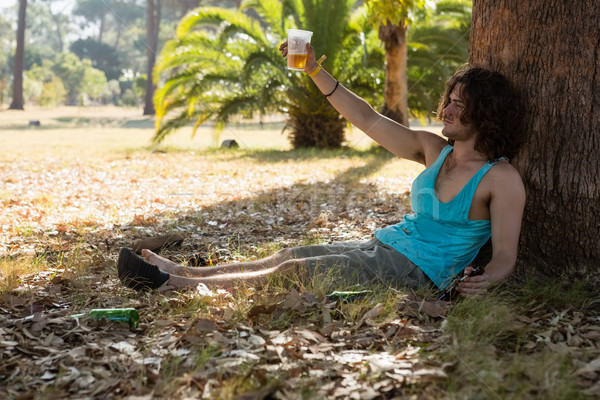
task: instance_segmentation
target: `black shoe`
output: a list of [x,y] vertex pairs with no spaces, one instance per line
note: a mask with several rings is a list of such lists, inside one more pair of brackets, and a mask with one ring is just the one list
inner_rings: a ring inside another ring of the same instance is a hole
[[184,237],[178,233],[174,233],[156,237],[152,237],[139,240],[133,246],[133,251],[139,255],[143,249],[147,249],[155,252],[160,251],[166,248],[178,246],[183,243]]
[[160,287],[169,280],[170,275],[162,271],[156,266],[148,262],[143,258],[134,253],[132,249],[128,248],[121,248],[117,265],[119,279],[127,286],[135,290],[156,289]]

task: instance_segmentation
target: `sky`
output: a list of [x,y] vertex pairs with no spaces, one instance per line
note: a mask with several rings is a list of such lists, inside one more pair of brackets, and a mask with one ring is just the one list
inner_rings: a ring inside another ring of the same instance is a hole
[[[0,11],[2,15],[7,19],[12,19],[16,20],[17,17],[16,12],[11,11],[16,10],[18,6],[19,0],[0,0]],[[74,6],[76,0],[53,0],[51,3],[51,7],[54,13],[62,13],[69,12]]]
[[[76,0],[52,0],[51,6],[54,11],[59,11],[66,7],[72,7]],[[19,0],[2,0],[0,3],[0,9],[11,8],[19,4]]]

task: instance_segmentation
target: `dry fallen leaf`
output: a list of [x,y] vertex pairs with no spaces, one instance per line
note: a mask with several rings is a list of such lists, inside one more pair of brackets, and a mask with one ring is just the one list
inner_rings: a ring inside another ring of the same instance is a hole
[[285,299],[284,304],[285,307],[291,309],[298,309],[303,306],[304,300],[300,295],[297,290],[292,288],[292,289]]
[[269,314],[273,313],[276,309],[277,308],[277,304],[271,304],[269,305],[258,305],[254,306],[249,310],[247,315],[249,318],[253,318],[261,314]]
[[206,319],[199,319],[195,325],[196,330],[200,332],[213,332],[218,330],[218,327],[215,321]]
[[589,362],[579,369],[578,369],[576,373],[579,374],[583,374],[591,372],[595,372],[600,371],[600,357]]
[[383,304],[379,303],[378,304],[364,314],[362,318],[359,321],[354,327],[354,329],[358,329],[359,328],[367,321],[371,320],[375,318],[380,314],[383,309]]
[[419,307],[419,312],[422,312],[429,316],[433,318],[444,317],[447,313],[451,306],[450,302],[438,301],[440,300],[432,301],[423,300]]

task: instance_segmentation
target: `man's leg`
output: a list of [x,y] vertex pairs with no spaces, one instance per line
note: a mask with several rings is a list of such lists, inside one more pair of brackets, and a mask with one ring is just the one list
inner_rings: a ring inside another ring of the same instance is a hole
[[168,285],[176,287],[194,287],[200,284],[204,284],[211,288],[215,287],[226,288],[232,287],[240,283],[244,283],[250,286],[260,286],[268,282],[274,276],[283,277],[297,275],[306,275],[305,260],[299,259],[292,259],[272,267],[249,271],[225,273],[221,274],[203,277],[187,277],[175,275],[170,275]]
[[189,267],[174,262],[146,249],[141,251],[142,256],[150,263],[157,266],[163,271],[172,274],[185,277],[202,277],[211,276],[215,274],[240,272],[255,271],[276,266],[288,260],[297,259],[308,258],[325,255],[341,254],[360,245],[360,242],[349,242],[330,245],[313,245],[288,248],[283,249],[268,257],[259,260],[236,263],[231,263],[210,267]]
[[[175,287],[195,286],[200,283],[217,286],[230,287],[235,282],[244,282],[252,284],[262,284],[274,273],[281,273],[285,274],[290,271],[301,272],[307,275],[312,275],[318,265],[320,271],[328,270],[333,266],[346,264],[347,257],[341,255],[349,249],[355,249],[357,245],[365,246],[359,243],[348,243],[341,245],[317,245],[292,248],[281,250],[272,256],[256,261],[204,268],[191,268],[180,265],[146,250],[142,251],[145,258],[136,255],[131,249],[123,248],[119,257],[118,266],[119,278],[128,286],[134,288],[158,288],[168,281]],[[324,263],[325,259],[329,261]]]
[[284,262],[292,259],[293,255],[290,249],[284,249],[277,252],[271,256],[258,260],[238,263],[232,263],[210,267],[188,267],[174,262],[154,253],[150,250],[144,249],[142,255],[148,262],[159,267],[163,271],[173,275],[184,277],[205,277],[223,273],[235,273],[256,271],[267,268],[271,268],[281,264]]
[[306,262],[302,260],[287,260],[275,266],[251,271],[238,271],[219,274],[203,277],[192,277],[180,276],[166,272],[134,253],[131,249],[123,248],[120,253],[117,268],[120,280],[127,286],[138,290],[159,288],[165,285],[176,287],[194,287],[201,283],[211,287],[219,287],[228,288],[240,283],[246,283],[250,285],[260,285],[268,282],[269,278],[275,275],[282,277],[293,274],[302,275],[307,275]]

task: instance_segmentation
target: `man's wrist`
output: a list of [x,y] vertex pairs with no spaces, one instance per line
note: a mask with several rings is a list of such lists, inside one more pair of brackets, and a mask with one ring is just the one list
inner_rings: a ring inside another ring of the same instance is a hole
[[312,77],[313,76],[317,74],[315,73],[318,73],[317,69],[321,68],[321,65],[315,62],[311,67],[306,69],[311,72],[306,72],[308,75]]
[[322,55],[320,59],[316,62],[311,56],[312,66],[311,64],[309,69],[308,66],[305,66],[305,71],[311,78],[317,75],[322,68],[322,63],[327,57],[326,55]]
[[317,66],[312,72],[308,73],[308,76],[312,78],[316,76],[320,71],[322,68],[321,64],[318,64]]

